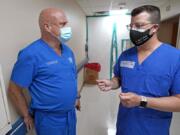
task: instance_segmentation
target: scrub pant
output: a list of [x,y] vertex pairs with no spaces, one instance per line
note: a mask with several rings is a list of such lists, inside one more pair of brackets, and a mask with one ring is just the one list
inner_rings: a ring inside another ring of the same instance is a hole
[[48,112],[37,110],[35,112],[35,126],[37,135],[76,135],[76,113],[74,108],[73,110],[72,110],[65,112],[61,111],[55,112]]

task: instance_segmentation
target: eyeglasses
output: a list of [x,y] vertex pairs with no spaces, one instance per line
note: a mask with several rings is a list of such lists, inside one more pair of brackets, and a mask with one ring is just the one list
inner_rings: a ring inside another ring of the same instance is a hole
[[127,25],[127,29],[130,30],[133,28],[139,29],[143,29],[146,25],[153,24],[151,23],[133,23],[135,24],[131,24]]

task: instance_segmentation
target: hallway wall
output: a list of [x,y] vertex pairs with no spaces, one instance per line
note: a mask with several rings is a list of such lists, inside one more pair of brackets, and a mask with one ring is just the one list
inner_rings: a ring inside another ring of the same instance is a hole
[[100,74],[103,75],[99,77],[104,78],[109,78],[110,70],[109,72],[110,62],[110,55],[112,38],[113,28],[113,24],[116,23],[117,36],[118,52],[118,56],[120,55],[121,51],[121,40],[124,39],[129,39],[129,32],[127,29],[126,24],[127,26],[130,22],[130,16],[128,15],[122,15],[120,16],[116,15],[118,16],[99,17],[89,17],[88,20],[88,37],[89,53],[89,57],[91,62],[96,61],[100,63],[102,67],[102,71],[100,72],[106,72],[106,74]]

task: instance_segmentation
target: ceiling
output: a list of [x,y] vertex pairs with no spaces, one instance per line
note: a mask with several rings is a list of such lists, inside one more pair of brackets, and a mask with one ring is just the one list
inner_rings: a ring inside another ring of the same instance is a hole
[[129,9],[130,12],[132,9],[141,5],[150,4],[155,5],[160,7],[168,3],[170,3],[170,0],[76,0],[79,4],[80,6],[84,11],[86,15],[93,15],[98,14],[94,12],[101,12],[103,13],[104,11],[115,10],[126,8]]

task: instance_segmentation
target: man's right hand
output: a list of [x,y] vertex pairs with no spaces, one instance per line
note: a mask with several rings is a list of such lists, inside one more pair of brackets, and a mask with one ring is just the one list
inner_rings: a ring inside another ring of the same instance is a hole
[[34,124],[33,119],[30,115],[28,115],[24,117],[24,122],[26,126],[27,130],[28,131],[32,129],[33,129]]
[[105,91],[110,91],[112,88],[112,84],[111,80],[104,79],[102,80],[96,80],[97,82],[97,84],[100,89],[100,90]]

